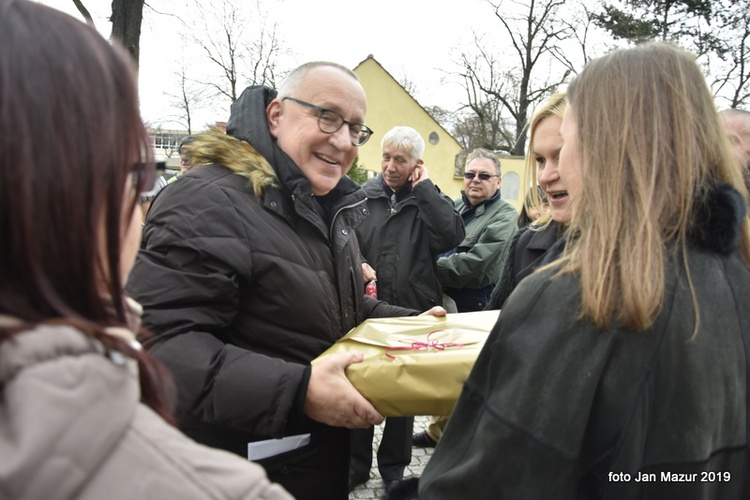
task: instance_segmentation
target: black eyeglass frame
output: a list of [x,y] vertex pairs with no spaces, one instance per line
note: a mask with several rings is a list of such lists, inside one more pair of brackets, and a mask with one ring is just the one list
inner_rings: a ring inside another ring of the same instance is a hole
[[[329,134],[335,134],[345,123],[349,128],[350,136],[354,138],[359,138],[360,142],[351,141],[353,146],[361,146],[365,144],[373,134],[373,130],[361,123],[355,123],[345,120],[342,115],[335,111],[318,106],[298,99],[293,97],[288,96],[281,99],[282,101],[287,100],[293,101],[301,105],[317,111],[317,122],[320,131]],[[334,130],[328,130],[324,128],[322,119],[325,113],[330,113],[337,117],[340,121]],[[358,127],[360,132],[355,135],[352,127]]]
[[476,176],[477,178],[478,176],[481,181],[487,181],[492,178],[495,177],[499,177],[499,175],[494,175],[485,173],[465,172],[464,174],[464,178],[468,180],[473,180]]

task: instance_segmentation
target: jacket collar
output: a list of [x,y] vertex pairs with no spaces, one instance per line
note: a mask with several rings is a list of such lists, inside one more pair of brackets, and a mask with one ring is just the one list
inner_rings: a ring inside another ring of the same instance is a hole
[[[369,198],[379,198],[381,197],[389,199],[394,190],[389,187],[385,182],[382,174],[379,174],[370,180],[363,186]],[[412,185],[410,182],[395,191],[397,195],[399,202],[404,200],[413,194]]]
[[481,202],[475,206],[472,205],[466,194],[462,189],[461,194],[461,200],[463,204],[459,211],[463,214],[473,210],[478,215],[483,214],[489,206],[498,201],[501,197],[501,192],[499,188],[491,197]]
[[559,240],[562,235],[562,230],[561,226],[558,222],[552,221],[542,229],[535,229],[534,226],[530,226],[528,230],[531,231],[531,236],[527,245],[527,249],[545,251],[549,249]]

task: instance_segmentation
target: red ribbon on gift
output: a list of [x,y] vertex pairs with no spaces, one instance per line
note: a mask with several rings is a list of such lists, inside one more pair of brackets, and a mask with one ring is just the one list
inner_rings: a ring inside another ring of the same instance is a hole
[[387,348],[385,353],[390,359],[394,359],[397,357],[389,353],[390,351],[403,350],[418,350],[416,351],[433,349],[438,350],[445,350],[446,347],[464,347],[464,344],[450,342],[442,343],[437,339],[430,338],[432,335],[443,331],[441,330],[436,330],[427,334],[426,341],[408,340],[401,340],[401,342],[411,342],[410,346],[393,346]]

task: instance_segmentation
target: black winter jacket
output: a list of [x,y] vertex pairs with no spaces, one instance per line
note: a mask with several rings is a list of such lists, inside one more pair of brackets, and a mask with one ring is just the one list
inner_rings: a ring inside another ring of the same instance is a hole
[[563,234],[563,228],[559,223],[552,221],[544,229],[535,230],[530,226],[526,226],[517,231],[510,243],[510,249],[498,282],[492,292],[491,297],[486,307],[486,310],[501,309],[504,303],[521,280],[529,275],[538,267],[543,264],[543,258],[547,252]]
[[[347,452],[332,458],[324,454],[335,448],[329,427],[306,418],[302,413],[311,361],[357,324],[371,316],[405,316],[417,311],[390,306],[365,296],[358,241],[354,229],[367,215],[364,191],[346,176],[328,196],[333,199],[332,220],[328,228],[317,212],[309,183],[297,166],[276,146],[268,131],[264,110],[276,92],[260,87],[247,89],[234,106],[227,135],[217,132],[200,135],[190,147],[194,162],[208,165],[198,166],[161,191],[149,211],[141,248],[129,281],[128,292],[144,306],[144,323],[158,335],[146,345],[174,373],[180,392],[178,415],[183,431],[200,442],[246,456],[248,441],[312,432],[312,444],[299,452],[312,467],[337,459],[345,475]],[[299,491],[291,483],[270,474],[297,496]],[[345,476],[340,489],[346,493]],[[310,452],[316,445],[322,454]],[[348,441],[338,444],[348,449]]]
[[442,305],[442,289],[436,265],[437,255],[455,248],[464,238],[465,230],[462,219],[454,207],[453,201],[445,195],[428,179],[418,183],[409,195],[392,208],[384,186],[382,174],[364,184],[370,216],[356,229],[364,258],[378,273],[378,297],[388,303],[424,311],[436,305]]
[[580,285],[575,274],[552,279],[555,269],[540,271],[524,279],[510,296],[464,388],[447,427],[419,482],[419,498],[632,499],[642,498],[719,499],[748,498],[748,443],[750,387],[750,270],[736,250],[745,213],[741,195],[725,186],[716,191],[703,221],[697,218],[687,256],[700,314],[700,327],[695,337],[693,302],[680,252],[670,253],[665,264],[666,289],[662,309],[655,323],[645,331],[631,331],[615,326],[603,331],[580,317]]

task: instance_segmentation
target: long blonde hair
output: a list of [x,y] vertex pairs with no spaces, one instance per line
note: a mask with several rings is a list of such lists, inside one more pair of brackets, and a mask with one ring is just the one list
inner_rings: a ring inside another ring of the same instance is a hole
[[[714,179],[730,184],[746,197],[747,193],[735,164],[711,94],[692,54],[666,43],[649,43],[634,48],[619,50],[589,63],[567,89],[570,109],[576,121],[583,182],[581,195],[573,201],[573,213],[561,272],[578,272],[581,280],[582,314],[603,328],[615,322],[622,327],[644,329],[652,325],[662,306],[665,288],[665,259],[668,246],[682,252],[682,262],[690,280],[687,258],[687,235],[694,206],[705,202],[707,180]],[[740,254],[750,265],[750,220],[745,216],[741,235]],[[691,280],[689,281],[695,309],[697,331],[700,317]]]

